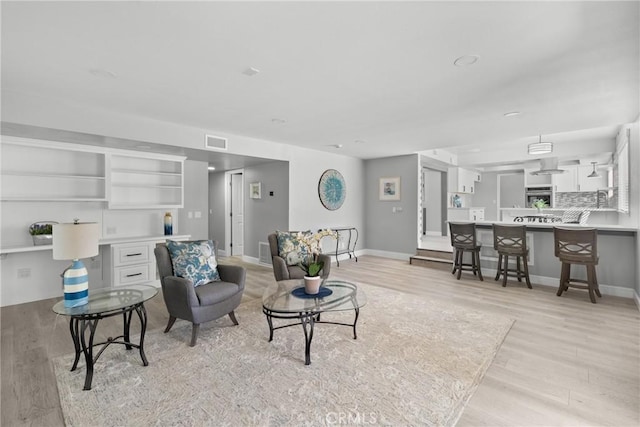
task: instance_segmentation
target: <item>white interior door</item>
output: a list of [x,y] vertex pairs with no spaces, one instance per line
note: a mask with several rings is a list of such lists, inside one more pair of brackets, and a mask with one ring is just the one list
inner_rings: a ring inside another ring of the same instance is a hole
[[243,201],[243,173],[236,173],[231,176],[231,256],[243,255],[244,226],[243,221],[244,206]]

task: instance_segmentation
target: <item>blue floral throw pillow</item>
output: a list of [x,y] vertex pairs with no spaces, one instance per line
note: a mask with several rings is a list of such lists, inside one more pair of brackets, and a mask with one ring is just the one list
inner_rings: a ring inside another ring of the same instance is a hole
[[[308,248],[297,239],[298,232],[290,232],[276,231],[279,256],[284,259],[287,265],[291,266],[306,262],[308,255],[309,255]],[[310,230],[302,233],[305,234],[310,234]]]
[[214,245],[212,241],[208,240],[189,242],[179,242],[168,240],[167,247],[169,251],[175,275],[190,280],[195,287],[205,284],[211,281],[220,281],[214,249]]

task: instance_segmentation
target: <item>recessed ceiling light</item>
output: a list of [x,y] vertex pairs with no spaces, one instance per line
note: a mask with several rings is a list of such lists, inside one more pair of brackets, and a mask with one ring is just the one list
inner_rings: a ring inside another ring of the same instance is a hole
[[461,67],[475,64],[479,59],[480,57],[477,55],[465,55],[458,58],[454,61],[454,65]]
[[504,117],[512,117],[517,116],[521,114],[519,111],[514,111],[510,112],[504,113]]
[[343,144],[335,144],[334,147],[339,149],[343,147]]
[[208,170],[211,171],[212,171],[217,169],[213,166],[208,166]]
[[253,67],[247,67],[243,72],[244,75],[249,76],[253,76],[259,73],[261,71]]
[[284,124],[286,121],[282,119],[276,118],[271,119],[272,123],[277,124]]
[[93,69],[89,69],[89,73],[93,75],[98,77],[111,78],[115,79],[117,76],[117,74],[111,71],[103,69],[95,68],[91,68]]

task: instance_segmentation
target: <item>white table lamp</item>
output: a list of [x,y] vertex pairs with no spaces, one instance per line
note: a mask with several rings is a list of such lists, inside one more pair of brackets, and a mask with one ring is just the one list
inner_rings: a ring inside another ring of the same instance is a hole
[[72,265],[63,272],[64,307],[75,307],[84,305],[88,303],[88,271],[79,259],[99,255],[99,249],[98,244],[101,234],[100,224],[96,223],[80,223],[76,219],[74,223],[54,224],[53,229],[53,259],[60,260],[72,260]]

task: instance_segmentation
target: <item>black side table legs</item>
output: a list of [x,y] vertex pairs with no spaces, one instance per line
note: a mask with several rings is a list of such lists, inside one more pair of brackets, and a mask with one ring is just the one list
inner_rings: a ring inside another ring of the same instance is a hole
[[[144,338],[146,330],[147,320],[146,310],[143,304],[137,304],[114,313],[74,316],[70,317],[70,333],[74,344],[75,352],[75,356],[71,371],[76,370],[80,357],[81,353],[84,355],[86,370],[84,390],[90,390],[92,383],[94,365],[102,353],[110,344],[115,343],[124,345],[127,350],[134,348],[138,348],[144,366],[148,366],[148,361],[144,352]],[[110,337],[105,342],[94,343],[95,334],[99,320],[121,312],[123,316],[123,335],[114,338]],[[138,316],[141,326],[140,339],[139,344],[132,343],[130,339],[130,329],[132,316],[134,309]],[[102,346],[94,357],[93,348],[97,346]],[[88,342],[86,334],[88,328],[89,333]]]

